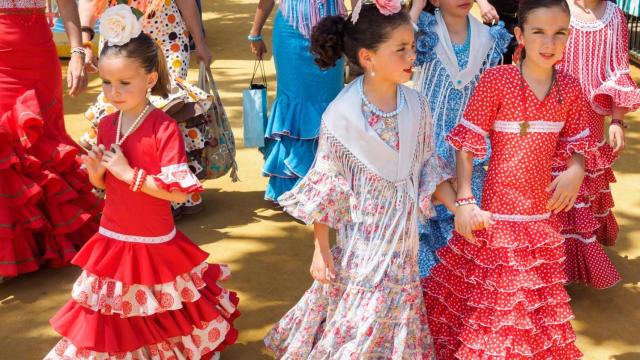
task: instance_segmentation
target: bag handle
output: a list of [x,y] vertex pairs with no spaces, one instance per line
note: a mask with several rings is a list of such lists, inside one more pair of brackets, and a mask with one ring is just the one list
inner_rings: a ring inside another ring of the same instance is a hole
[[[262,59],[256,59],[254,63],[254,68],[253,73],[250,84],[250,88],[251,87],[256,83],[254,83],[256,75],[259,69],[261,73],[262,81],[262,86],[263,84],[265,88],[267,88],[266,71],[265,73],[264,63]],[[261,84],[257,84],[255,85],[259,85]]]
[[[199,87],[213,97],[214,103],[219,101],[218,90],[210,68],[203,62],[199,62],[198,88]],[[238,166],[235,157],[235,153],[230,146],[227,146],[227,152],[232,160],[230,177],[231,175],[232,182],[236,182],[240,179],[237,174],[238,170]],[[221,127],[222,124],[216,123],[216,121],[210,121],[218,130],[213,132],[224,138],[226,144],[232,144],[232,140]],[[220,102],[214,105],[218,113],[215,120],[220,120],[220,116],[226,118],[226,113]]]

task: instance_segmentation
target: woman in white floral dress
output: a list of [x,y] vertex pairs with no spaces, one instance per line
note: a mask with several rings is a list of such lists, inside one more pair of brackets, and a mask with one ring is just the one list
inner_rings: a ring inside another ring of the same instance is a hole
[[[316,243],[311,273],[316,281],[297,304],[276,325],[265,338],[266,347],[279,359],[433,359],[432,343],[427,324],[417,264],[418,244],[417,219],[420,209],[426,214],[430,213],[432,193],[450,206],[456,198],[450,183],[445,181],[451,172],[433,151],[430,117],[426,98],[400,84],[409,80],[415,55],[413,30],[407,15],[401,11],[385,15],[376,6],[364,4],[356,22],[337,16],[323,19],[315,29],[312,38],[312,50],[320,67],[331,67],[343,53],[366,70],[365,75],[350,83],[328,107],[323,116],[315,162],[307,175],[290,191],[279,197],[278,201],[288,213],[308,224],[314,223]],[[337,229],[337,245],[329,251],[328,226]],[[351,44],[349,48],[336,52],[342,44]],[[396,110],[385,113],[376,106]],[[375,49],[365,48],[362,43]]]
[[[204,32],[195,0],[131,0],[129,5],[140,10],[145,15],[142,23],[144,32],[151,36],[162,48],[173,85],[172,93],[166,98],[150,96],[151,101],[155,107],[163,109],[174,102],[195,103],[197,113],[205,113],[211,105],[212,100],[209,95],[186,82],[190,59],[189,34],[193,37],[196,46],[195,53],[199,61],[211,65],[212,56],[205,41]],[[187,127],[183,121],[180,125],[185,141],[186,149],[191,170],[200,178],[204,178],[206,171],[197,162],[205,143],[209,129],[205,125]],[[117,5],[115,0],[79,0],[79,9],[83,32],[83,42],[89,45],[92,35],[92,29],[103,7]],[[105,101],[101,92],[96,100],[85,113],[85,118],[91,122],[92,128],[82,135],[80,142],[83,146],[95,144],[97,124],[105,116],[114,112],[115,108]],[[174,203],[172,208],[181,212],[192,213],[201,208],[202,200],[199,194],[192,194],[189,199],[183,206]],[[88,56],[86,60],[88,69],[92,67],[97,60],[92,56]]]

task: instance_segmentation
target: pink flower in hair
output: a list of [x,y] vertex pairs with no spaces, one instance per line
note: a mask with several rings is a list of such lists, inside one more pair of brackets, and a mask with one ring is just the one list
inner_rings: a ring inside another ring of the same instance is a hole
[[391,15],[397,13],[401,11],[402,5],[402,0],[358,0],[353,10],[351,15],[352,23],[356,23],[359,17],[359,14],[362,8],[363,4],[375,4],[380,13],[386,16]]
[[375,0],[376,7],[377,7],[381,14],[386,15],[391,15],[396,13],[400,11],[402,7],[402,1],[400,0]]

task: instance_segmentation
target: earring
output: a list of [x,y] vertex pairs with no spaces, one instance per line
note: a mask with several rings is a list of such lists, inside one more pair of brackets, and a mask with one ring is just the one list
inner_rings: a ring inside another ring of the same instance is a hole
[[370,75],[371,77],[375,77],[375,75],[376,75],[372,64],[372,70],[371,68]]
[[150,97],[152,92],[152,89],[150,88],[148,88],[146,93],[146,97]]

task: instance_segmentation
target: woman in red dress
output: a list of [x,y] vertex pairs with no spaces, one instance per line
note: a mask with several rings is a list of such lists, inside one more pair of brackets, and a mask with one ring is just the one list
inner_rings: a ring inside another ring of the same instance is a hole
[[[94,196],[85,171],[81,170],[78,156],[80,149],[65,131],[62,97],[62,78],[60,65],[45,11],[45,0],[0,0],[0,277],[9,277],[36,270],[42,265],[59,266],[67,264],[78,249],[97,228],[96,214],[101,210],[101,201]],[[73,47],[69,66],[67,84],[73,97],[86,88],[86,78],[83,67],[84,53],[81,42],[77,8],[74,0],[59,0],[58,5]]]
[[[107,9],[102,18],[101,34],[106,38],[118,38],[102,49],[99,65],[105,96],[119,111],[103,118],[99,124],[98,143],[83,159],[91,181],[96,187],[105,189],[106,202],[98,233],[94,235],[73,259],[73,263],[83,269],[72,290],[72,297],[51,320],[52,327],[64,337],[47,355],[46,359],[199,359],[214,357],[226,346],[235,342],[238,334],[232,323],[238,315],[236,294],[221,287],[220,282],[230,276],[227,266],[206,263],[208,255],[175,228],[169,201],[184,202],[189,195],[203,190],[200,183],[188,167],[183,138],[175,120],[150,104],[146,94],[167,96],[170,83],[162,52],[148,35],[143,34],[131,9],[124,4]],[[133,29],[132,33],[118,34],[119,29]],[[108,28],[117,32],[110,35]]]
[[[518,42],[525,45],[526,55],[519,66],[507,65],[487,70],[481,79],[459,125],[450,133],[448,140],[457,150],[459,210],[456,215],[456,233],[447,246],[437,253],[442,262],[435,267],[423,283],[429,323],[439,359],[548,359],[567,360],[581,358],[581,353],[574,344],[575,335],[570,323],[573,315],[564,285],[564,240],[560,233],[560,222],[551,214],[570,209],[575,201],[584,173],[584,154],[591,156],[595,143],[588,135],[588,127],[583,110],[588,105],[577,81],[568,75],[554,71],[554,64],[561,56],[569,34],[569,11],[565,0],[521,0],[519,14],[520,24],[516,31]],[[482,209],[491,212],[494,223],[486,229],[471,232],[471,220],[479,210],[472,198],[470,177],[473,157],[482,158],[487,154],[486,136],[492,141],[487,178],[483,190]],[[552,182],[551,169],[553,163],[567,163],[568,169]]]

